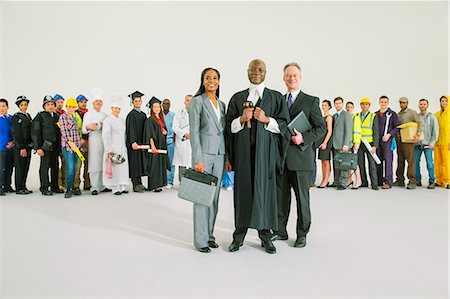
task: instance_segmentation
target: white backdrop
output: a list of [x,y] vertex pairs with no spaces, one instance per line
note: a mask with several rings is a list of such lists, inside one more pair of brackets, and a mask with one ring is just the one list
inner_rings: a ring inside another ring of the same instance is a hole
[[[221,98],[226,104],[234,92],[247,88],[246,67],[252,58],[261,58],[266,62],[268,70],[266,85],[285,93],[281,70],[287,62],[296,61],[303,67],[303,91],[331,101],[336,95],[357,102],[363,97],[368,97],[375,101],[374,108],[378,109],[377,98],[383,94],[390,96],[393,109],[398,110],[397,99],[401,96],[410,97],[410,106],[417,109],[419,98],[430,99],[431,112],[438,110],[438,97],[448,93],[448,3],[442,2],[177,2],[1,2],[1,71],[0,96],[10,100],[11,114],[18,110],[13,103],[16,97],[23,94],[32,100],[30,111],[34,115],[41,108],[43,95],[60,93],[66,98],[83,93],[88,96],[93,87],[104,88],[106,103],[115,91],[125,96],[137,89],[145,93],[144,101],[153,96],[171,99],[175,111],[181,108],[184,94],[196,92],[200,83],[200,73],[205,67],[213,66],[221,72]],[[131,108],[126,106],[122,116]]]

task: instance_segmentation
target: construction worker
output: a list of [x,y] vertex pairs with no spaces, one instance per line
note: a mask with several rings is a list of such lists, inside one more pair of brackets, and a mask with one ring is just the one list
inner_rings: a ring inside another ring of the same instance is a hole
[[371,188],[374,190],[379,190],[378,184],[376,163],[371,154],[376,154],[376,150],[379,145],[379,122],[376,114],[369,111],[371,105],[371,101],[367,98],[363,98],[360,102],[361,109],[362,111],[355,116],[361,120],[361,143],[364,143],[364,140],[368,142],[371,147],[370,152],[366,145],[362,144],[358,152],[358,164],[360,171],[362,184],[361,187],[368,187],[368,182],[366,173],[365,156],[366,156],[369,163],[369,172],[371,183]]

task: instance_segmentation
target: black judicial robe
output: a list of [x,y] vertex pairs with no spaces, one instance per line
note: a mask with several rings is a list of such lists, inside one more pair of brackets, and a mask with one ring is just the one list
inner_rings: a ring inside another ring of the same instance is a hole
[[128,155],[129,171],[129,178],[135,178],[144,176],[143,155],[143,150],[133,150],[131,145],[135,142],[139,145],[145,144],[144,143],[143,135],[144,131],[144,125],[147,118],[146,114],[142,111],[140,112],[133,108],[129,113],[126,118],[126,143]]
[[[156,188],[162,187],[167,185],[167,174],[166,170],[170,170],[171,166],[169,160],[168,154],[159,154],[155,156],[147,151],[144,151],[144,170],[145,174],[149,177],[149,185],[147,189],[152,190]],[[145,122],[143,138],[144,138],[144,144],[150,145],[150,139],[152,138],[157,149],[162,149],[167,150],[166,136],[162,134],[160,125],[153,119],[149,117]]]
[[[243,103],[247,100],[249,93],[248,89],[234,94],[229,103],[226,117],[227,147],[229,158],[235,172],[234,206],[235,214],[235,224],[236,228],[248,227],[258,229],[277,229],[277,223],[276,170],[282,166],[282,154],[286,145],[282,141],[282,136],[286,132],[289,115],[283,97],[279,92],[265,88],[263,94],[263,98],[255,105],[265,111],[266,116],[274,118],[279,126],[281,134],[275,134],[265,129],[265,125],[255,120],[252,123],[252,129],[245,124],[243,129],[236,133],[231,133],[231,124],[234,119],[241,116],[244,108]],[[252,130],[254,135],[252,139]]]

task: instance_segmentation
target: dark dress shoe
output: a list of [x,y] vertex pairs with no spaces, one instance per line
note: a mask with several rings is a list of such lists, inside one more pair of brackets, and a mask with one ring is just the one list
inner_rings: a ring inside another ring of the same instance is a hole
[[9,187],[5,189],[5,192],[13,193],[17,192],[11,187]]
[[3,189],[0,189],[0,196],[5,196],[6,194]]
[[120,192],[123,194],[127,194],[130,192],[128,190],[124,190]]
[[79,196],[80,194],[81,196],[81,192],[79,188],[74,188],[73,191],[73,195]]
[[341,185],[337,187],[337,190],[343,190],[347,189],[343,186]]
[[288,235],[284,235],[276,233],[275,233],[271,235],[270,238],[271,241],[282,240],[288,240]]
[[29,194],[33,193],[33,191],[28,189],[25,187],[24,191],[25,189]]
[[98,191],[97,190],[93,190],[91,193],[91,195],[98,195]]
[[373,185],[370,187],[374,190],[379,190],[379,189],[378,185]]
[[[41,195],[48,196],[52,196],[53,194],[53,192],[51,191],[46,190],[48,191],[44,191],[40,192],[43,194]],[[64,194],[64,191],[63,192]]]
[[233,252],[238,251],[243,244],[242,242],[233,241],[230,245],[228,249],[229,249],[230,252]]
[[273,244],[271,240],[267,239],[269,240],[263,240],[261,241],[261,245],[264,249],[265,247],[265,251],[270,254],[276,253],[276,248]]
[[161,188],[157,188],[152,191],[156,192],[160,192],[163,190]]
[[26,190],[23,189],[21,190],[16,191],[16,194],[21,195],[26,195],[31,194]]
[[146,189],[145,187],[141,185],[136,185],[138,186],[133,187],[133,191],[139,193],[143,193],[147,190]]
[[294,244],[294,247],[301,248],[306,246],[306,237],[298,237]]
[[116,195],[120,195],[123,194],[119,191],[117,191],[112,194]]
[[108,192],[112,192],[112,190],[108,188],[103,189],[101,192],[104,193]]
[[211,248],[217,248],[220,246],[214,241],[208,241],[208,246]]
[[65,194],[64,197],[68,199],[69,198],[71,198],[74,193],[72,189],[68,189]]
[[204,253],[209,253],[211,251],[209,247],[202,247],[204,248],[199,248],[198,251]]
[[60,193],[58,194],[64,193],[64,190],[60,189],[56,189],[51,191],[54,193]]

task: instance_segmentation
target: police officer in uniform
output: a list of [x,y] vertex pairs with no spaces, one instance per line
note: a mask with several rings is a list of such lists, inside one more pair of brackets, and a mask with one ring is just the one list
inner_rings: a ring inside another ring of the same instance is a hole
[[[31,136],[37,153],[41,158],[41,160],[39,172],[41,185],[40,190],[43,195],[53,195],[53,192],[58,193],[64,193],[64,191],[59,189],[58,182],[58,156],[61,139],[60,130],[58,126],[59,116],[54,110],[55,106],[53,99],[49,94],[43,98],[43,105],[44,111],[39,112],[34,119],[32,123],[32,127]],[[50,168],[51,175],[50,180],[48,174]],[[52,190],[48,190],[50,186]]]
[[32,119],[29,113],[27,112],[29,101],[25,96],[19,96],[15,103],[18,107],[19,111],[15,113],[12,119],[12,136],[15,143],[14,150],[15,180],[16,190],[16,194],[24,195],[32,193],[32,191],[27,189],[26,182],[30,165],[32,144],[31,133],[31,127]]

